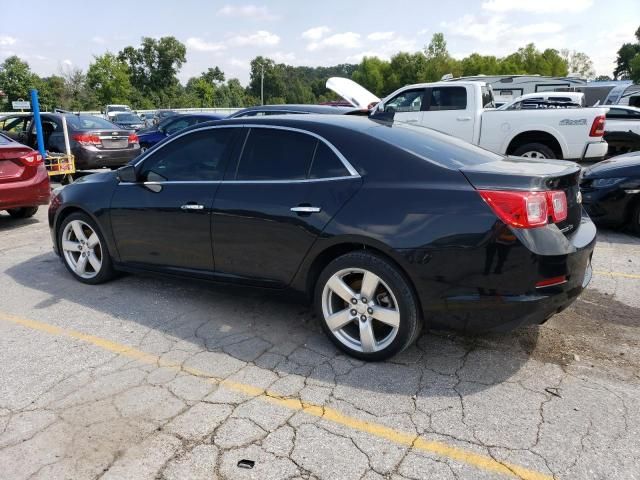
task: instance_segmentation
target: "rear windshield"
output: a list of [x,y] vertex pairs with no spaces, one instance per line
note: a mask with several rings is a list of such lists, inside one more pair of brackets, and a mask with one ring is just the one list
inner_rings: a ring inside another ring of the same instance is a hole
[[424,127],[396,123],[390,124],[382,124],[374,129],[373,135],[382,140],[397,146],[424,159],[447,168],[457,169],[467,166],[476,165],[499,160],[502,156],[468,143],[455,137]]
[[119,114],[115,115],[115,119],[118,121],[129,122],[134,122],[141,121],[141,119],[137,116],[133,114],[125,113],[123,114]]
[[70,126],[76,130],[105,129],[109,129],[120,128],[112,123],[108,121],[98,117],[89,115],[80,115],[78,116],[74,115],[72,116],[67,116],[67,122]]

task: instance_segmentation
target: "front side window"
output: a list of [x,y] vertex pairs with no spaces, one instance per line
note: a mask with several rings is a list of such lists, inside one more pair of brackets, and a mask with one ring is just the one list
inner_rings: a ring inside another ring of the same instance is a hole
[[222,179],[232,139],[234,128],[218,128],[189,133],[154,151],[143,163],[139,176],[145,181],[213,181]]
[[416,90],[408,90],[402,92],[390,100],[385,105],[385,111],[390,112],[414,112],[421,111],[425,92],[424,89],[418,89]]
[[236,176],[236,180],[288,180],[305,179],[318,141],[315,137],[306,134],[284,130],[268,128],[250,128],[238,167]]
[[462,110],[466,109],[467,103],[467,92],[465,87],[435,87],[431,89],[429,110],[435,111],[450,110]]
[[190,126],[195,122],[190,119],[180,119],[175,121],[169,125],[165,128],[165,134],[170,135]]
[[26,130],[27,117],[8,117],[0,123],[0,129],[7,132],[18,133],[22,132]]

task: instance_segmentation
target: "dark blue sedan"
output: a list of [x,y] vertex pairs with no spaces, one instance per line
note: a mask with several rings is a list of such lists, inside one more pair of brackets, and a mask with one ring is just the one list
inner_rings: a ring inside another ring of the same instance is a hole
[[156,126],[146,129],[140,130],[138,133],[139,141],[142,151],[146,150],[167,137],[183,129],[201,122],[216,120],[221,120],[223,116],[214,114],[202,113],[196,114],[181,114],[170,117],[161,122]]

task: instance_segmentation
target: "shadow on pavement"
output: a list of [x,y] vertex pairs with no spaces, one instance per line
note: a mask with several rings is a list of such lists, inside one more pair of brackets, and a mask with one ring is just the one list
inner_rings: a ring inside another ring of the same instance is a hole
[[33,218],[33,217],[25,219],[15,219],[9,215],[2,212],[0,215],[0,232],[5,231],[12,230],[28,226],[39,222],[38,218]]
[[[470,337],[444,331],[423,333],[416,345],[387,362],[366,364],[341,354],[324,335],[310,307],[282,293],[270,291],[219,285],[205,282],[143,275],[127,275],[103,285],[89,286],[75,281],[53,253],[46,253],[11,267],[6,272],[10,277],[23,286],[45,292],[49,296],[34,308],[51,310],[38,318],[45,322],[48,315],[60,317],[86,332],[100,335],[106,319],[87,317],[86,312],[74,311],[73,304],[102,312],[111,318],[132,321],[153,330],[154,337],[166,336],[172,340],[189,342],[211,352],[223,352],[238,360],[254,363],[282,375],[297,374],[323,382],[335,382],[338,388],[345,387],[344,396],[351,395],[354,389],[381,393],[386,395],[453,396],[481,391],[508,380],[519,372],[536,346],[539,328],[534,327],[521,332]],[[146,351],[150,347],[143,344],[138,347]],[[127,343],[125,338],[113,340]],[[105,331],[104,335],[111,335],[113,331]]]

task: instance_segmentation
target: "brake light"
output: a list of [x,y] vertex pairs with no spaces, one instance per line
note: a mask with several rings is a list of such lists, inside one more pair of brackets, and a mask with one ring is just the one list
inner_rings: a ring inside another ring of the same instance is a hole
[[497,216],[507,225],[518,228],[533,228],[547,225],[549,216],[551,216],[554,223],[566,220],[568,212],[566,194],[562,191],[534,192],[512,191],[501,191],[479,190],[479,193],[483,199],[492,209]]
[[74,134],[72,137],[73,139],[82,145],[101,145],[101,140],[98,135],[92,134]]
[[139,139],[137,135],[135,134],[130,134],[128,137],[128,142],[131,143],[138,143]]
[[483,199],[492,209],[499,218],[508,225],[519,228],[532,228],[546,225],[548,220],[548,202],[545,192],[496,191],[480,190],[479,193]]
[[594,137],[603,137],[605,130],[605,122],[606,118],[605,115],[598,115],[594,120],[592,124],[589,136]]
[[564,191],[551,191],[547,193],[548,209],[551,214],[554,223],[560,222],[566,220],[568,213],[567,199]]
[[35,166],[43,163],[42,156],[37,152],[30,152],[19,157],[19,160],[26,166]]

